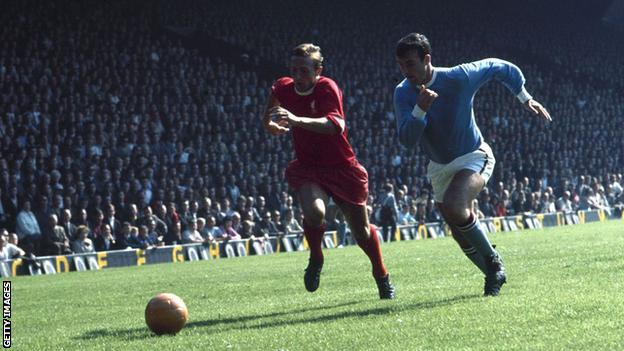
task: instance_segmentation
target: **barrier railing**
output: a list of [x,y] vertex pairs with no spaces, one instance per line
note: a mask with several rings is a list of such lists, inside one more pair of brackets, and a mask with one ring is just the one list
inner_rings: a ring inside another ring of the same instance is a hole
[[[5,277],[20,275],[31,275],[52,274],[73,271],[98,270],[111,267],[138,266],[148,264],[191,261],[241,257],[252,255],[260,255],[308,250],[307,242],[301,232],[258,240],[242,240],[201,244],[189,244],[158,247],[145,250],[135,249],[55,256],[44,256],[36,258],[37,265],[19,258],[0,262],[0,276]],[[489,233],[494,233],[568,225],[574,225],[616,219],[624,220],[624,214],[611,210],[611,215],[602,209],[569,213],[537,214],[527,214],[514,216],[487,218],[481,220],[483,228]],[[398,227],[391,241],[415,240],[444,237],[450,235],[450,228],[444,223],[424,223],[426,224],[403,225]],[[323,244],[326,248],[355,244],[350,235],[341,238],[335,230],[324,233]]]

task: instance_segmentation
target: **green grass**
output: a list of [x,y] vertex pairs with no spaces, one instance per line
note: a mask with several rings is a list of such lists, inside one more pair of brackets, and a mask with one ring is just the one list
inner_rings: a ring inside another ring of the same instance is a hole
[[[624,224],[621,220],[570,227],[496,234],[492,238],[505,260],[509,280],[497,298],[482,298],[483,278],[463,255],[452,239],[401,242],[382,246],[386,262],[397,288],[398,300],[379,301],[367,258],[357,247],[327,250],[320,290],[312,294],[305,291],[302,280],[303,270],[307,262],[307,252],[177,264],[151,265],[49,276],[13,278],[13,348],[21,350],[74,350],[97,349],[124,350],[213,350],[539,350],[623,350],[624,345]],[[183,298],[189,309],[189,324],[176,336],[155,337],[144,325],[144,308],[149,299],[160,292],[172,292]]]

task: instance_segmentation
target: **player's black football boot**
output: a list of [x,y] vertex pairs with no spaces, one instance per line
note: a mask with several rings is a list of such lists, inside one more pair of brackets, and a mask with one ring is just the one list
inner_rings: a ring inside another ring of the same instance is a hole
[[388,274],[384,277],[380,278],[376,278],[376,281],[379,293],[380,299],[394,299],[395,297],[395,288],[393,284],[391,283],[389,278],[389,274]]
[[317,290],[319,286],[320,282],[320,277],[323,265],[313,261],[314,260],[310,259],[307,267],[305,270],[304,279],[304,283],[306,288],[309,292],[313,292]]
[[495,296],[499,295],[502,285],[506,283],[506,275],[504,267],[502,261],[501,257],[496,253],[485,259],[485,263],[487,268],[488,273],[486,274],[484,288],[484,296]]

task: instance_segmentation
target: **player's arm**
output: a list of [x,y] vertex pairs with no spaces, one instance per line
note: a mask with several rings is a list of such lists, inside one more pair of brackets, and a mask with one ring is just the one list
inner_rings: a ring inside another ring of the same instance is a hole
[[283,107],[273,107],[272,112],[274,120],[285,121],[291,126],[297,127],[321,134],[329,135],[340,134],[345,130],[345,124],[342,109],[342,94],[336,84],[326,83],[324,84],[319,84],[314,88],[319,91],[321,95],[316,101],[318,105],[320,117],[299,116],[295,115]]
[[[331,116],[318,118],[300,116],[296,116],[286,109],[280,106],[275,106],[269,110],[270,118],[276,120],[280,123],[286,122],[290,126],[298,127],[321,134],[331,135],[341,133],[344,128],[344,120],[340,117]],[[342,127],[338,126],[338,123],[342,124]]]
[[282,135],[288,132],[289,130],[287,123],[277,121],[273,121],[271,117],[271,112],[274,108],[279,106],[279,102],[272,92],[268,100],[262,120],[265,130],[269,133],[273,135]]
[[492,79],[501,81],[516,97],[523,105],[528,110],[534,114],[551,121],[551,117],[549,113],[540,103],[533,99],[524,86],[526,82],[522,72],[517,66],[510,62],[493,58],[486,59],[466,64],[461,66],[467,75],[470,86],[476,92],[483,84]]
[[[419,142],[427,123],[427,118],[426,113],[429,107],[437,95],[433,92],[422,87],[419,96],[419,101],[412,107],[407,98],[408,92],[397,86],[394,95],[394,105],[399,141],[402,145],[408,148],[414,147]],[[424,96],[427,101],[422,101]],[[418,102],[423,106],[421,107]]]

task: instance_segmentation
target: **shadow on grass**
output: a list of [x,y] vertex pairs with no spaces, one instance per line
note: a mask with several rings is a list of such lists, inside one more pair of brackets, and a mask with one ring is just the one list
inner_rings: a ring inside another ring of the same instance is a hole
[[[389,301],[387,306],[369,309],[353,310],[326,314],[321,316],[305,317],[305,312],[315,312],[345,307],[358,304],[358,300],[334,305],[322,306],[315,306],[292,310],[263,314],[233,317],[218,318],[189,322],[184,329],[203,328],[207,334],[220,332],[222,328],[205,328],[221,325],[229,325],[233,329],[245,330],[250,329],[262,329],[297,324],[318,323],[350,318],[356,318],[386,314],[400,310],[410,310],[429,309],[453,304],[462,301],[482,297],[478,293],[469,295],[461,295],[445,299],[433,301],[427,301],[406,305],[396,305]],[[112,337],[127,340],[145,339],[156,336],[146,328],[119,329],[97,329],[88,331],[75,339],[87,340],[106,337]],[[290,316],[289,318],[268,321],[263,324],[263,319]],[[298,316],[304,316],[301,318],[292,318]]]
[[[299,324],[318,323],[327,322],[341,319],[367,317],[367,316],[382,315],[401,310],[412,310],[429,309],[453,304],[461,301],[483,297],[479,294],[471,294],[469,295],[461,295],[446,299],[434,301],[428,301],[405,305],[396,305],[389,302],[391,305],[383,307],[353,311],[345,311],[337,313],[320,316],[295,319],[281,320],[271,321],[267,323],[263,323],[256,325],[247,325],[235,326],[232,328],[241,330],[254,329],[262,329],[287,325]],[[202,321],[197,324],[204,324]]]
[[266,318],[270,318],[291,315],[296,315],[308,312],[325,310],[344,307],[360,303],[357,301],[352,301],[333,305],[319,306],[312,306],[295,310],[289,310],[264,314],[246,316],[230,317],[219,317],[217,318],[191,322],[187,324],[187,328],[203,327],[208,326],[213,326],[221,324],[235,324],[258,320]]
[[88,331],[83,334],[72,339],[89,340],[101,338],[114,338],[124,340],[132,340],[145,339],[156,336],[152,333],[145,327],[142,328],[120,329],[109,329],[101,328]]
[[[193,322],[188,323],[184,328],[190,328],[212,326],[223,324],[237,324],[252,321],[289,315],[294,315],[309,312],[343,307],[356,304],[356,301],[348,302],[334,305],[320,306],[313,306],[295,310],[290,310],[278,312],[246,316],[232,317],[228,318],[226,317]],[[81,335],[73,339],[87,340],[99,338],[105,338],[112,337],[124,340],[134,340],[155,337],[155,334],[151,333],[146,326],[140,328],[118,329],[109,329],[101,328],[88,331]]]

